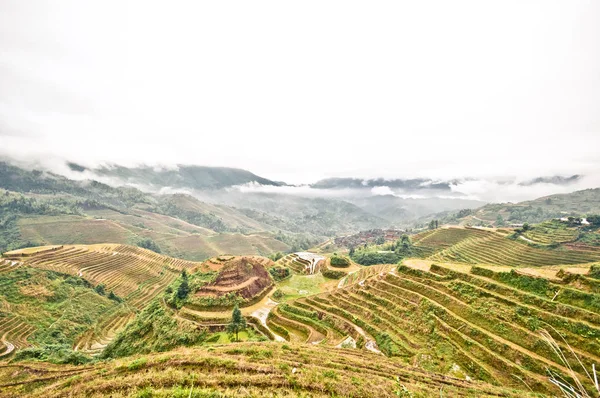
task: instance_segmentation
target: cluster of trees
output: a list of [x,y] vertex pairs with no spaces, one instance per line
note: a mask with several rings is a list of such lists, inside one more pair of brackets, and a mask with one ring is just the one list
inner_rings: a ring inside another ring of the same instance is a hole
[[198,226],[208,228],[218,232],[242,232],[235,229],[230,228],[217,216],[211,213],[201,213],[198,211],[189,210],[179,207],[173,198],[169,198],[164,200],[152,210],[166,215],[177,218]]
[[513,207],[509,208],[509,212],[508,221],[516,223],[521,223],[519,222],[528,223],[536,223],[541,222],[548,219],[559,217],[562,215],[559,211],[554,211],[546,210],[541,207],[525,206],[527,207]]
[[321,240],[317,238],[304,234],[289,234],[279,231],[275,234],[274,238],[290,246],[289,252],[295,252],[307,250],[312,247],[321,242]]
[[439,226],[439,220],[435,219],[436,220],[431,220],[428,227],[429,227],[430,230],[437,229]]
[[184,304],[188,297],[191,290],[188,275],[185,268],[178,279],[177,284],[178,282],[177,289],[174,291],[171,285],[166,290],[166,294],[170,296],[167,301],[169,305],[176,308],[180,308]]
[[522,227],[520,228],[515,229],[515,234],[520,234],[524,232],[526,232],[532,229],[532,228],[529,223],[524,223]]
[[275,281],[281,281],[286,279],[291,276],[291,272],[289,268],[283,266],[275,265],[269,269],[269,272]]
[[[98,284],[94,289],[99,295],[106,296],[106,293],[105,288],[106,290],[105,284]],[[111,300],[118,302],[122,302],[122,299],[119,297],[111,290],[108,295],[107,297]]]
[[327,268],[322,270],[322,275],[327,278],[332,279],[339,279],[347,275],[348,274],[342,271],[334,270]]
[[367,266],[371,265],[380,264],[395,264],[402,258],[394,252],[390,251],[380,251],[369,249],[361,249],[354,252],[352,258],[356,263]]
[[600,215],[588,215],[586,218],[586,219],[590,224],[591,226],[596,227],[600,227]]
[[345,268],[349,267],[351,265],[350,261],[347,257],[339,255],[335,252],[330,258],[330,264],[332,267]]
[[458,218],[462,218],[471,215],[473,212],[473,210],[469,209],[461,209],[456,213],[456,217]]
[[362,265],[387,264],[394,264],[399,262],[403,258],[413,255],[413,246],[409,236],[404,234],[396,241],[391,243],[378,246],[368,246],[366,245],[358,249],[351,248],[350,253],[350,257],[356,262]]
[[161,253],[161,249],[160,248],[152,239],[148,238],[141,240],[137,242],[137,246],[146,249],[153,251],[157,253]]

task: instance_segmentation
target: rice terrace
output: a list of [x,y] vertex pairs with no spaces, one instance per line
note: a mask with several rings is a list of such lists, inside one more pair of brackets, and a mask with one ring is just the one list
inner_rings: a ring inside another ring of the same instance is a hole
[[[143,248],[114,244],[41,246],[5,252],[0,263],[1,305],[1,396],[36,395],[62,396],[70,391],[87,396],[175,395],[192,393],[195,384],[197,394],[293,394],[357,396],[372,396],[372,377],[382,379],[377,384],[378,396],[395,395],[399,390],[417,396],[482,396],[551,395],[561,391],[559,383],[580,383],[585,390],[594,390],[594,365],[600,361],[600,283],[598,278],[600,249],[575,242],[597,231],[582,231],[554,222],[531,226],[525,241],[518,236],[524,233],[508,229],[445,226],[387,242],[349,249],[340,246],[330,253],[299,252],[276,258],[222,255],[198,262],[175,259]],[[227,332],[233,307],[240,308],[245,325],[237,343]],[[406,252],[398,264],[360,265],[366,256]]]
[[0,0],[0,398],[374,398],[600,398],[600,1],[339,1],[299,2],[277,1],[44,1]]

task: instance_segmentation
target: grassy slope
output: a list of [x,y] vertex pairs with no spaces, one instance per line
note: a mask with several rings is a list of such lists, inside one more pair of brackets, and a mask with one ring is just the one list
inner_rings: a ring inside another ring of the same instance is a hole
[[17,350],[30,346],[38,347],[53,360],[59,361],[64,359],[80,334],[91,328],[102,315],[115,309],[119,304],[95,292],[90,284],[78,277],[27,267],[20,267],[8,272],[0,272],[0,336],[5,341],[16,346]]
[[[19,285],[30,282],[14,280],[13,274],[20,272],[27,276],[30,272],[35,275],[46,270],[78,280],[82,277],[93,286],[104,285],[106,294],[113,290],[124,301],[119,304],[109,300],[110,306],[103,306],[90,299],[90,308],[83,309],[76,306],[77,301],[73,295],[73,308],[85,316],[85,322],[75,323],[76,334],[69,335],[68,344],[87,352],[98,352],[122,329],[138,310],[143,308],[177,278],[181,269],[199,267],[201,264],[167,257],[147,250],[129,246],[104,244],[106,245],[82,245],[58,247],[53,251],[41,251],[33,254],[28,248],[24,250],[26,257],[18,257],[20,251],[5,253],[10,258],[2,263],[17,263],[13,266],[0,268],[0,276],[8,278],[5,282],[7,292],[16,295],[13,301],[7,300],[7,313],[11,312],[15,304],[14,300],[24,301],[23,311],[28,309],[34,315],[37,303],[26,299]],[[33,292],[42,292],[38,299],[51,300],[52,295],[42,295],[50,288],[43,284]],[[43,323],[37,323],[26,322],[36,333],[48,326]],[[53,320],[51,316],[41,313],[43,319]],[[33,277],[22,277],[34,281]],[[65,315],[69,308],[63,308]],[[93,293],[92,298],[98,296]],[[38,285],[32,282],[34,287]]]
[[0,368],[0,397],[22,396],[51,398],[56,397],[174,397],[295,396],[329,397],[334,396],[370,397],[412,396],[417,397],[439,396],[440,389],[445,396],[483,397],[500,396],[528,396],[528,392],[494,387],[487,384],[466,381],[433,374],[401,364],[396,360],[360,351],[311,346],[274,343],[240,343],[201,349],[180,349],[166,353],[106,362],[83,368],[49,366],[35,363],[15,364]]
[[433,231],[427,231],[417,235],[413,239],[417,254],[422,257],[438,261],[457,262],[472,264],[482,264],[533,266],[587,263],[595,262],[600,260],[600,251],[595,248],[563,246],[553,247],[534,245],[522,239],[511,239],[504,234],[496,231],[472,228],[453,228],[443,228]]
[[[502,216],[504,220],[510,223],[536,223],[553,218],[569,216],[584,216],[590,214],[596,214],[600,213],[600,188],[582,190],[567,194],[559,194],[538,198],[533,200],[516,203],[489,204],[473,211],[472,215],[457,219],[452,217],[452,222],[461,224],[470,223],[477,226],[482,220],[489,224],[495,224],[498,215]],[[433,218],[443,218],[434,215],[426,217],[428,221]]]
[[34,216],[21,218],[18,222],[18,228],[22,240],[45,244],[95,244],[108,242],[126,244],[133,244],[144,238],[149,238],[156,242],[166,254],[196,261],[200,261],[216,255],[225,253],[234,255],[249,254],[267,255],[274,252],[288,250],[289,246],[274,238],[272,234],[251,234],[227,233],[217,234],[213,231],[198,227],[180,220],[147,212],[139,212],[140,216],[123,215],[111,210],[89,212],[94,218],[72,215],[48,216]]

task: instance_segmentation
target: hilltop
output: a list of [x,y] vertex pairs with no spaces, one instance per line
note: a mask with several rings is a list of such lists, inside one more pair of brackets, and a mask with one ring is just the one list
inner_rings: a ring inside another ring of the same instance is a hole
[[272,186],[281,186],[286,184],[280,182],[276,182],[256,175],[246,170],[233,168],[189,165],[178,165],[163,168],[159,167],[142,166],[130,168],[118,165],[112,165],[91,169],[87,169],[73,164],[70,169],[81,172],[87,171],[102,177],[107,177],[118,179],[121,184],[128,184],[145,185],[151,188],[158,189],[165,187],[169,187],[173,189],[182,188],[191,189],[217,189],[251,183]]
[[234,295],[244,300],[253,301],[267,293],[273,286],[273,282],[269,273],[263,264],[265,262],[270,263],[267,258],[263,261],[250,257],[242,256],[224,260],[214,281],[203,286],[194,293],[195,296],[206,299],[217,299],[229,295]]
[[600,214],[600,188],[577,191],[566,194],[557,194],[542,197],[532,200],[515,203],[488,204],[473,210],[465,209],[430,215],[421,219],[417,224],[422,224],[431,219],[439,219],[443,223],[459,224],[503,226],[512,224],[537,223],[553,218],[576,217],[584,217],[590,214]]

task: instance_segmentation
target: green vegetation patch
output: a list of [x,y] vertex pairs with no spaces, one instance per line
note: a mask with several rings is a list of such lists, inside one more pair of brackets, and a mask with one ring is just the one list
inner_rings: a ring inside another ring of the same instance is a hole
[[135,320],[129,323],[105,349],[102,354],[102,358],[111,358],[131,355],[165,351],[178,346],[188,346],[202,343],[206,338],[208,333],[190,322],[180,321],[174,318],[173,313],[157,297],[145,309],[136,316]]
[[6,302],[11,310],[0,310],[1,324],[15,318],[22,325],[5,337],[9,341],[17,336],[23,339],[23,332],[32,331],[26,336],[26,340],[32,347],[17,351],[16,359],[34,359],[60,363],[84,363],[90,359],[86,356],[71,349],[78,337],[87,330],[107,311],[115,307],[117,303],[97,293],[88,282],[81,278],[50,271],[26,267],[21,267],[9,272],[0,273],[0,302]]
[[351,263],[348,257],[339,255],[335,252],[334,255],[330,257],[330,265],[333,267],[341,268],[345,268],[350,267]]

